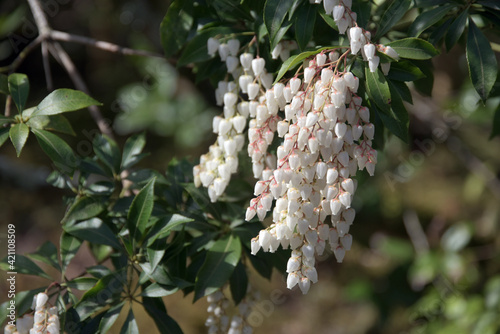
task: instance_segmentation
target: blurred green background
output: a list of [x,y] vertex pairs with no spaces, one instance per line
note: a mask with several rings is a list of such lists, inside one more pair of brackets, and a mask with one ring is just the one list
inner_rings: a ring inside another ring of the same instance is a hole
[[[500,179],[500,138],[489,139],[493,114],[500,103],[500,98],[492,98],[483,106],[468,79],[463,45],[434,58],[435,76],[432,98],[414,93],[414,106],[409,106],[411,139],[409,146],[391,137],[380,155],[375,177],[361,178],[354,204],[358,214],[351,230],[355,243],[341,266],[328,254],[318,260],[319,281],[306,296],[286,289],[282,276],[275,274],[271,283],[252,274],[252,285],[261,290],[262,300],[254,314],[255,333],[315,333],[498,333],[500,326]],[[63,44],[87,82],[93,97],[103,103],[102,111],[106,119],[110,120],[121,144],[129,133],[147,130],[147,150],[152,154],[141,163],[142,167],[164,170],[173,156],[195,162],[216,138],[211,132],[211,118],[222,111],[215,107],[214,90],[207,81],[195,86],[189,69],[176,70],[168,61],[115,54],[80,45]],[[64,214],[63,192],[48,186],[44,181],[50,170],[46,158],[31,139],[18,160],[11,145],[0,148],[0,257],[6,255],[6,224],[15,223],[17,231],[17,249],[19,253],[31,252],[48,240],[57,244],[61,230],[58,223]],[[160,52],[159,25],[169,5],[168,1],[89,1],[52,1],[52,15],[48,10],[50,23],[56,29],[136,48]],[[0,67],[9,64],[28,41],[35,37],[31,15],[26,4],[3,0],[0,4]],[[206,303],[191,304],[192,297],[166,296],[167,309],[187,334],[205,333]],[[47,94],[40,50],[35,50],[17,71],[28,74],[31,84],[30,103],[35,104]],[[97,128],[88,113],[83,110],[67,115],[77,130],[76,138],[66,137],[81,155],[90,154],[90,141]],[[63,69],[52,58],[51,69],[56,88],[74,87]],[[68,275],[75,275],[94,262],[83,247]],[[45,284],[37,278],[18,276],[17,287],[21,290]],[[138,320],[141,333],[153,333],[148,319],[146,314]],[[0,303],[7,297],[3,278],[0,284]]]

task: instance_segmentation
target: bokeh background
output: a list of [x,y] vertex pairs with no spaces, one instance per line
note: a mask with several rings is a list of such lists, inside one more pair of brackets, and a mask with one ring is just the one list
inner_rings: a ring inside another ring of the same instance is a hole
[[[323,333],[498,333],[500,305],[500,137],[490,138],[493,116],[500,103],[500,98],[494,96],[484,106],[469,82],[463,44],[459,43],[448,53],[444,53],[434,59],[434,86],[431,97],[421,95],[413,90],[414,105],[409,105],[411,141],[409,146],[394,137],[388,139],[380,154],[375,177],[367,178],[362,175],[354,203],[358,215],[350,232],[354,237],[353,248],[340,265],[328,254],[318,260],[320,281],[303,297],[298,290],[288,291],[281,275],[276,272],[270,282],[251,274],[252,285],[261,292],[262,302],[254,314],[255,332],[292,334]],[[211,118],[222,111],[215,107],[214,90],[208,82],[195,83],[189,69],[175,69],[175,60],[119,55],[81,45],[63,44],[87,82],[93,97],[103,103],[102,111],[105,118],[111,121],[120,143],[131,133],[146,130],[149,155],[140,165],[164,171],[171,158],[185,158],[193,162],[214,142],[216,136],[211,133]],[[0,148],[0,258],[6,254],[6,226],[10,223],[16,224],[18,253],[33,252],[48,239],[57,245],[61,231],[59,223],[65,212],[64,192],[49,186],[44,180],[50,171],[49,162],[31,137],[21,157],[16,159],[14,148],[7,144]],[[161,52],[159,25],[169,5],[169,1],[56,0],[46,1],[50,24],[57,29],[139,49]],[[36,36],[29,8],[24,2],[2,1],[0,5],[0,67],[9,64],[26,44]],[[203,300],[192,305],[192,297],[178,294],[165,298],[168,311],[187,334],[205,333],[206,305]],[[28,105],[38,103],[47,93],[40,51],[36,50],[26,58],[17,71],[28,74],[32,86]],[[67,115],[71,122],[78,125],[76,137],[65,137],[81,155],[89,154],[90,142],[96,127],[86,110]],[[52,58],[51,69],[56,88],[73,88],[72,83],[62,68]],[[94,263],[89,252],[82,247],[68,275],[75,275]],[[48,284],[43,279],[19,276],[16,284],[20,291]],[[139,317],[140,333],[155,333],[146,314]],[[5,279],[0,284],[0,303],[6,299]]]

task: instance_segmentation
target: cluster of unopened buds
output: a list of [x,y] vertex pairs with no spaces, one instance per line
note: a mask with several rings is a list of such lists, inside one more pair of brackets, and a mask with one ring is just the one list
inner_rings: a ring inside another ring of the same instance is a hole
[[35,315],[29,314],[25,315],[16,320],[16,325],[10,324],[6,325],[4,329],[5,334],[60,334],[60,326],[57,306],[49,307],[48,302],[49,296],[45,293],[39,293],[33,297],[32,311],[33,309]]
[[237,306],[233,315],[229,316],[227,311],[230,305],[230,301],[225,296],[223,292],[219,290],[207,296],[207,301],[209,302],[209,306],[207,310],[210,314],[205,323],[208,328],[208,334],[220,334],[224,333],[231,334],[249,334],[253,333],[253,327],[249,324],[247,320],[251,312],[251,307],[260,297],[258,291],[252,291],[249,285],[249,288],[245,297]]
[[[259,180],[255,185],[253,198],[246,212],[247,222],[256,216],[262,221],[271,210],[273,223],[251,241],[251,250],[254,255],[261,249],[266,252],[274,252],[281,246],[292,251],[287,267],[287,287],[291,289],[296,285],[306,294],[312,284],[317,282],[318,276],[315,266],[315,254],[322,255],[328,244],[339,262],[343,261],[346,251],[351,248],[352,240],[349,230],[354,220],[355,211],[351,206],[358,183],[354,178],[358,170],[365,170],[373,176],[378,154],[372,147],[375,129],[370,120],[370,112],[358,94],[359,79],[349,71],[348,59],[360,53],[372,73],[381,65],[383,73],[388,73],[390,64],[381,64],[377,52],[382,52],[394,59],[400,58],[392,48],[371,43],[369,32],[356,25],[356,13],[351,11],[351,0],[323,0],[326,13],[333,16],[340,33],[347,33],[351,47],[339,47],[322,51],[309,61],[308,66],[289,80],[271,84],[272,76],[266,72],[264,59],[245,52],[238,57],[239,42],[232,40],[222,44],[213,38],[208,41],[208,49],[211,54],[218,53],[235,80],[220,82],[216,92],[218,102],[224,106],[224,116],[214,118],[214,132],[218,134],[217,141],[194,169],[195,184],[207,187],[212,202],[222,195],[231,175],[237,168],[237,154],[244,145],[243,135],[248,119],[248,153],[251,158],[254,177]],[[277,134],[282,140],[275,153],[267,151]],[[274,50],[273,58],[279,58],[284,47],[291,43]],[[321,0],[311,1],[321,4]]]

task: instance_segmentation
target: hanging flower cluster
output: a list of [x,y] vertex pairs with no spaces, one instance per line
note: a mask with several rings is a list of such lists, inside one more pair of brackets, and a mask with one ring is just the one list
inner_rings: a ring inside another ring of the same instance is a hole
[[[255,185],[253,198],[246,212],[247,222],[256,216],[262,221],[275,203],[272,213],[273,223],[251,241],[252,255],[261,250],[273,253],[280,246],[293,250],[287,266],[287,287],[291,289],[297,284],[304,295],[318,279],[315,263],[315,254],[322,255],[327,245],[331,248],[338,262],[342,262],[346,251],[351,248],[352,240],[349,230],[355,218],[355,210],[350,206],[358,184],[354,178],[358,170],[365,170],[373,176],[378,153],[371,147],[375,129],[371,122],[369,109],[362,105],[362,98],[357,95],[359,80],[349,69],[348,60],[353,56],[360,54],[373,73],[381,63],[376,51],[398,60],[398,55],[392,48],[371,43],[369,32],[357,26],[355,13],[351,11],[351,0],[315,0],[316,4],[323,2],[326,13],[332,15],[341,33],[347,33],[351,47],[338,47],[318,53],[303,70],[287,81],[278,82],[271,86],[272,76],[265,71],[265,60],[245,52],[237,58],[237,47],[229,47],[233,40],[221,44],[216,38],[208,40],[208,49],[211,54],[219,53],[235,81],[221,82],[216,92],[218,102],[224,105],[224,117],[214,118],[214,132],[218,134],[217,141],[194,169],[195,183],[206,187],[213,202],[222,194],[237,166],[237,154],[243,147],[243,133],[248,117],[248,153],[251,158],[254,177],[259,180]],[[272,52],[273,58],[288,56],[293,43],[281,42]],[[277,134],[283,140],[276,153],[267,151]],[[382,72],[387,73],[391,66],[382,63]]]
[[49,307],[47,303],[49,298],[46,293],[40,293],[35,295],[33,299],[32,310],[34,311],[34,315],[29,314],[19,318],[16,321],[16,325],[9,325],[5,326],[4,331],[5,334],[60,334],[60,326],[57,306]]
[[244,299],[238,304],[234,314],[231,316],[228,315],[228,310],[230,302],[225,296],[223,292],[219,290],[207,296],[207,301],[209,302],[209,306],[207,310],[210,314],[205,323],[208,328],[208,334],[215,334],[223,333],[234,334],[249,334],[253,333],[253,327],[246,321],[251,313],[251,308],[260,298],[259,292],[251,290],[250,285]]

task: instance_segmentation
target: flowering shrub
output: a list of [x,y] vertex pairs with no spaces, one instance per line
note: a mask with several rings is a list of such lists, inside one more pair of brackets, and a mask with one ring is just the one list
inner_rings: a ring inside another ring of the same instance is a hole
[[[329,253],[341,264],[354,242],[349,230],[356,221],[356,193],[375,173],[378,153],[390,135],[409,143],[409,117],[405,105],[413,102],[409,83],[423,95],[432,91],[432,59],[443,42],[449,51],[467,30],[466,52],[470,76],[475,90],[484,102],[494,91],[498,63],[488,41],[475,22],[478,15],[496,27],[500,8],[492,1],[467,2],[385,1],[376,4],[361,0],[227,0],[193,1],[173,0],[159,28],[166,57],[181,67],[190,67],[197,82],[210,80],[215,92],[215,103],[223,110],[211,123],[216,140],[196,163],[173,160],[165,172],[139,167],[138,163],[147,155],[145,134],[130,135],[121,148],[99,114],[98,103],[76,79],[77,89],[56,89],[31,107],[27,107],[30,84],[27,75],[14,72],[18,63],[0,69],[0,92],[6,96],[5,116],[0,116],[0,146],[10,139],[19,157],[31,133],[35,136],[42,151],[50,158],[54,170],[46,181],[68,193],[68,208],[61,222],[62,231],[59,246],[46,241],[35,253],[5,258],[0,265],[2,270],[43,277],[52,282],[46,287],[16,293],[16,315],[5,314],[8,302],[1,305],[0,320],[6,323],[4,333],[108,333],[122,311],[128,313],[121,331],[135,333],[139,331],[131,304],[140,304],[154,321],[160,333],[182,333],[181,327],[168,313],[162,298],[178,292],[193,295],[193,302],[205,297],[209,305],[206,326],[209,333],[253,333],[250,312],[261,296],[249,283],[253,270],[269,280],[274,268],[286,277],[286,287],[306,294],[319,279],[316,258]],[[89,108],[101,133],[94,136],[91,155],[81,155],[57,133],[74,135],[73,127],[63,113]],[[73,77],[67,56],[56,41],[73,38],[50,28],[38,0],[28,0],[41,36],[29,47],[48,47]],[[76,277],[68,277],[67,270],[79,249],[86,243],[97,263]],[[32,260],[41,262],[58,272],[58,277],[51,277]],[[497,121],[492,134],[500,133]],[[252,178],[253,188],[245,183]]]

